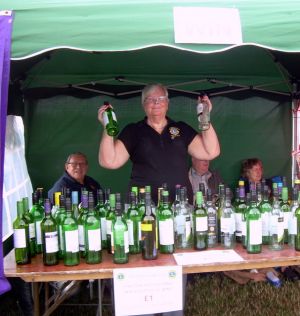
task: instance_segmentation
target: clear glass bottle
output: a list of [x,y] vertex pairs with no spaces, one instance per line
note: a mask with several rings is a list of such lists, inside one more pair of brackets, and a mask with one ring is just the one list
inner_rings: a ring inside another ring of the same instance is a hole
[[72,266],[80,264],[79,243],[79,233],[77,220],[75,219],[72,207],[73,201],[69,198],[65,198],[66,210],[66,216],[62,223],[62,229],[64,245],[65,250],[63,259],[64,265],[68,266]]
[[280,205],[283,212],[284,218],[284,243],[288,243],[288,236],[289,234],[288,229],[288,225],[291,214],[290,203],[289,205],[288,196],[288,188],[284,186],[282,188],[281,201]]
[[13,223],[13,231],[15,258],[17,264],[27,264],[31,262],[30,252],[29,239],[29,226],[26,219],[24,218],[23,213],[24,212],[23,207],[23,202],[21,201],[17,201],[17,217]]
[[28,197],[25,197],[22,199],[24,212],[23,215],[24,217],[27,221],[29,228],[29,242],[30,254],[31,258],[35,256],[35,246],[36,242],[35,231],[35,224],[34,219],[32,215],[29,210],[29,204]]
[[36,191],[32,193],[32,207],[30,211],[30,213],[34,221],[35,229],[35,242],[36,240],[35,247],[35,253],[37,254],[42,253],[42,244],[41,227],[41,223],[44,217],[44,208],[42,207],[41,206],[39,202],[38,194]]
[[295,239],[297,235],[297,221],[296,212],[299,207],[299,192],[297,188],[298,187],[294,187],[292,191],[292,195],[291,214],[289,219],[288,228],[288,233],[289,231],[288,239],[288,243],[291,248],[295,248]]
[[97,193],[97,204],[95,208],[96,210],[96,212],[100,219],[101,233],[101,241],[102,249],[107,249],[107,231],[106,226],[107,208],[105,207],[104,200],[104,195],[102,190],[98,188]]
[[271,216],[272,206],[269,200],[269,190],[267,185],[265,185],[263,191],[263,199],[259,206],[261,214],[262,222],[262,243],[267,246],[270,242],[270,224]]
[[[108,107],[104,112],[103,115],[103,119],[104,125],[108,135],[111,136],[117,136],[119,132],[119,126],[117,120],[116,115],[112,107]],[[104,102],[105,105],[109,105],[109,103],[108,102]]]
[[208,245],[208,223],[207,212],[203,205],[203,197],[202,192],[198,191],[197,193],[196,191],[196,197],[195,206],[193,214],[194,240],[194,249],[199,250],[203,250],[207,249]]
[[55,192],[53,195],[54,204],[53,204],[51,212],[54,219],[56,216],[56,212],[58,211],[60,207],[59,202],[59,198],[62,193],[60,192]]
[[87,191],[83,191],[81,194],[81,205],[79,215],[77,221],[78,225],[79,237],[79,248],[80,256],[81,258],[85,258],[86,253],[85,236],[85,231],[84,227],[86,218],[88,213],[88,193]]
[[[210,113],[209,106],[207,102],[201,100],[201,98],[198,99],[197,109],[197,113],[199,130],[202,131],[208,130],[210,126]],[[204,96],[204,94],[201,95]]]
[[59,262],[59,245],[58,230],[56,222],[51,213],[51,205],[49,199],[45,199],[44,204],[45,216],[42,221],[41,226],[43,246],[43,261],[44,265],[57,265]]
[[217,246],[218,241],[218,237],[217,235],[218,229],[217,224],[218,226],[217,215],[217,210],[212,200],[212,193],[210,189],[208,189],[207,192],[207,197],[206,208],[207,212],[208,228],[208,248],[212,248]]
[[175,187],[175,198],[173,203],[172,204],[172,208],[174,214],[176,212],[176,208],[180,203],[180,191],[181,185],[179,184],[178,183]]

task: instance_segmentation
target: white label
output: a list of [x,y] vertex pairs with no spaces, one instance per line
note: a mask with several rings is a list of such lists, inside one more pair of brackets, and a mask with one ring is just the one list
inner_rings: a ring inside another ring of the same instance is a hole
[[131,220],[127,220],[128,231],[129,241],[129,245],[134,245],[134,238],[133,225],[133,221]]
[[107,230],[106,226],[107,228],[106,218],[101,218],[101,236],[102,240],[107,240]]
[[270,218],[269,213],[263,213],[261,214],[262,226],[262,236],[269,236],[269,227],[270,223],[269,225]]
[[34,223],[30,223],[29,226],[29,238],[31,239],[36,237],[35,232],[35,225]]
[[78,228],[77,230],[67,231],[65,231],[65,243],[66,247],[65,251],[67,252],[76,253],[79,251],[79,233]]
[[249,235],[250,233],[249,240],[249,244],[252,245],[258,245],[262,244],[262,224],[261,219],[257,220],[250,220],[249,223]]
[[246,236],[246,221],[243,221],[242,219],[241,226],[242,236]]
[[14,229],[14,248],[25,248],[26,246],[26,230],[24,229]]
[[270,224],[271,222],[270,229],[270,235],[278,235],[278,240],[280,241],[284,234],[284,222],[283,218],[276,216],[271,216],[271,219]]
[[178,235],[184,234],[185,224],[185,216],[183,215],[177,215],[175,218],[175,231],[176,231]]
[[190,237],[191,233],[191,222],[189,218],[186,218],[185,227],[185,237],[187,241]]
[[106,110],[103,114],[103,121],[105,127],[109,122],[108,116]]
[[290,216],[291,216],[291,212],[283,212],[284,216],[284,229],[288,229],[288,225]]
[[108,235],[112,235],[112,221],[110,220],[106,220],[106,231]]
[[296,217],[291,215],[289,221],[288,229],[289,235],[296,235],[297,233],[297,219]]
[[124,251],[125,253],[129,253],[129,240],[128,231],[124,231]]
[[58,238],[58,232],[56,231],[54,232],[45,232],[45,241],[46,253],[54,253],[59,251]]
[[196,232],[204,232],[208,230],[208,225],[207,216],[203,217],[196,217]]
[[236,232],[236,236],[241,237],[242,235],[242,213],[235,213],[235,218]]
[[173,220],[171,219],[167,219],[165,220],[159,221],[159,243],[162,245],[170,245],[174,244],[174,227]]
[[35,224],[36,239],[36,243],[39,245],[40,244],[42,244],[41,231],[41,221],[36,221]]
[[84,229],[83,225],[78,225],[79,237],[79,247],[80,251],[84,251],[85,249],[85,242]]
[[101,235],[100,228],[98,229],[89,230],[87,231],[88,235],[88,250],[91,251],[97,251],[101,250]]
[[234,216],[226,218],[222,217],[221,216],[221,221],[220,219],[221,225],[221,232],[226,233],[233,234],[235,230],[235,221],[233,217]]

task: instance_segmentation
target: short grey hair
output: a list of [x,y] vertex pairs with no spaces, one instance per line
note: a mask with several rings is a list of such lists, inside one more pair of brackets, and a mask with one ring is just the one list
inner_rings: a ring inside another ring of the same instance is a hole
[[157,84],[152,84],[146,85],[142,91],[142,93],[141,100],[143,105],[145,101],[145,100],[152,91],[158,88],[163,90],[166,97],[168,98],[168,92],[167,88],[163,85],[159,83],[155,83]]
[[86,162],[87,165],[88,163],[87,156],[84,154],[80,152],[73,152],[75,153],[71,153],[67,158],[66,163],[69,163],[72,157],[75,156],[80,156],[84,158]]

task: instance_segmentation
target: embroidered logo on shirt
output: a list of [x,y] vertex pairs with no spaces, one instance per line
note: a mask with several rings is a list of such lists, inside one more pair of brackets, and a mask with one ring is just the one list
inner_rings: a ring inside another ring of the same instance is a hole
[[176,127],[170,127],[169,129],[170,135],[172,140],[175,139],[175,138],[180,136],[180,129]]

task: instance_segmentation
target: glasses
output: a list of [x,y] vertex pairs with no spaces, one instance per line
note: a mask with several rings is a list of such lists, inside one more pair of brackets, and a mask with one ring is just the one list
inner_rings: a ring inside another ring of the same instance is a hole
[[71,165],[73,168],[77,166],[82,167],[84,167],[88,164],[84,162],[80,163],[72,162],[68,162],[67,164]]
[[151,97],[147,97],[145,100],[146,105],[147,104],[151,104],[149,103],[155,104],[159,103],[159,104],[164,102],[168,100],[168,97],[166,96],[162,96],[155,98]]

